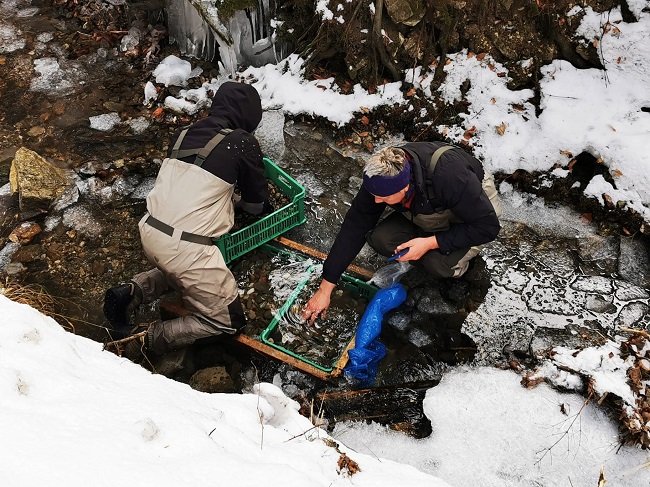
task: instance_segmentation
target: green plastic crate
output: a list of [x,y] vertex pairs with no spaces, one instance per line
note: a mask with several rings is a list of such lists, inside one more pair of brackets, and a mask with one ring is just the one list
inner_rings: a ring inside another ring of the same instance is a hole
[[218,246],[227,264],[228,263],[293,228],[305,222],[304,205],[305,190],[302,186],[268,158],[264,158],[265,169],[264,176],[275,183],[285,196],[291,199],[290,203],[244,228],[234,233],[228,233],[212,241]]
[[[339,361],[342,356],[336,357],[330,366],[326,366],[319,364],[288,349],[274,342],[270,337],[271,334],[283,317],[291,307],[311,278],[311,274],[315,271],[316,266],[314,264],[308,271],[305,278],[297,287],[280,309],[275,315],[273,319],[265,330],[261,334],[260,339],[264,343],[320,370],[329,373],[333,371],[335,366]],[[338,284],[347,289],[365,298],[370,301],[379,289],[374,286],[368,284],[361,280],[344,273]],[[268,250],[265,245],[264,250]]]

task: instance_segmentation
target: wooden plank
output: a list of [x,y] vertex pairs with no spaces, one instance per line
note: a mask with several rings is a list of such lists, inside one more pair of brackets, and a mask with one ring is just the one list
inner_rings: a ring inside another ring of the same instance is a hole
[[330,381],[334,378],[331,374],[321,370],[309,364],[287,354],[266,344],[246,335],[240,334],[233,337],[234,340],[248,347],[266,355],[281,361],[308,374],[325,381]]
[[[345,361],[339,360],[336,365],[342,368],[335,374],[331,374],[298,359],[249,336],[242,334],[233,336],[232,339],[249,348],[285,363],[308,374],[325,381],[330,381],[339,375],[347,360],[347,348],[345,354]],[[160,304],[160,308],[170,314],[176,316],[185,316],[191,313],[181,305],[183,304],[176,301],[163,300]]]
[[356,333],[350,341],[344,350],[339,359],[334,366],[331,375],[334,377],[338,377],[343,371],[349,359],[348,351],[354,348],[356,339]]
[[[283,245],[292,249],[322,260],[327,259],[327,254],[286,238],[284,237],[278,237],[274,240],[282,245]],[[355,265],[350,265],[347,270],[367,279],[369,279],[373,276],[373,272],[365,268]]]

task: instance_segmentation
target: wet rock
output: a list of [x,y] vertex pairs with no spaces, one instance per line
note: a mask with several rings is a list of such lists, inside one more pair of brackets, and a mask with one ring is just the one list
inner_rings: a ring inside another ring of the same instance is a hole
[[55,167],[34,151],[21,147],[16,153],[11,167],[10,174],[11,189],[12,193],[18,192],[20,209],[24,213],[39,213],[45,211],[52,202],[74,183],[73,172]]
[[610,295],[613,291],[613,282],[611,278],[600,276],[577,276],[575,280],[571,283],[570,287],[575,290],[593,293],[600,295]]
[[647,242],[639,239],[621,238],[620,243],[620,252],[618,273],[627,280],[641,287],[650,288],[650,255]]
[[615,237],[606,237],[598,235],[591,235],[578,238],[578,250],[581,263],[581,268],[584,273],[590,275],[610,275],[614,273],[618,270],[618,260],[619,240]]
[[616,289],[614,293],[617,299],[622,301],[643,300],[650,298],[650,293],[644,289],[637,286],[633,284],[623,281],[616,281]]
[[408,313],[404,312],[395,312],[388,315],[386,320],[388,324],[397,330],[402,331],[406,330],[409,325],[411,321],[411,317]]
[[440,381],[446,366],[443,362],[438,362],[430,365],[425,355],[420,351],[410,351],[407,356],[401,357],[392,357],[390,353],[382,361],[379,368],[375,385],[379,387],[384,386],[397,386],[407,384],[426,384],[437,385]]
[[617,307],[613,303],[613,297],[611,296],[591,295],[587,297],[586,305],[586,309],[599,313],[605,313],[609,314],[617,312]]
[[200,391],[210,393],[228,393],[237,392],[232,379],[224,367],[211,367],[200,370],[193,374],[190,380],[189,385],[193,388]]
[[617,329],[622,327],[633,328],[644,328],[644,326],[639,326],[639,322],[643,319],[647,321],[650,308],[647,304],[640,302],[632,302],[625,305],[621,310],[614,323],[614,324]]
[[537,327],[530,342],[530,355],[535,358],[541,358],[548,357],[554,347],[565,347],[571,349],[580,349],[591,346],[599,346],[604,344],[607,340],[606,332],[601,327],[594,323],[591,328],[575,325],[569,325],[564,328]]

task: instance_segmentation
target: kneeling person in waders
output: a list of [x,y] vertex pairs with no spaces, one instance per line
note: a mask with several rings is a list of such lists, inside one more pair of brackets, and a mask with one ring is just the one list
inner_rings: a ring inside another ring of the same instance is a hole
[[[163,162],[153,188],[147,198],[147,212],[138,224],[145,256],[155,268],[134,276],[131,282],[108,290],[105,295],[104,314],[117,334],[146,332],[143,337],[126,343],[123,355],[136,362],[146,354],[158,355],[190,345],[198,339],[222,334],[233,335],[245,325],[245,317],[238,293],[236,280],[228,268],[220,251],[211,240],[228,232],[234,224],[234,190],[236,183],[242,195],[236,206],[252,214],[268,211],[268,184],[263,175],[264,165],[259,144],[252,134],[262,119],[261,97],[253,86],[229,81],[220,87],[214,96],[209,116],[176,134],[171,143],[167,158]],[[184,307],[192,313],[186,316],[133,329],[130,324],[131,314],[140,304],[150,303],[171,290],[181,291]]]
[[[480,161],[459,148],[440,142],[416,142],[383,149],[369,158],[363,170],[363,183],[348,211],[323,267],[321,286],[303,309],[302,317],[312,322],[319,316],[324,316],[337,281],[360,251],[366,242],[381,255],[389,257],[404,252],[397,260],[423,266],[433,276],[446,278],[462,276],[467,270],[470,260],[479,253],[483,245],[495,239],[500,231],[499,219],[501,207],[492,175],[485,171]],[[382,214],[389,207],[393,210],[381,221]]]

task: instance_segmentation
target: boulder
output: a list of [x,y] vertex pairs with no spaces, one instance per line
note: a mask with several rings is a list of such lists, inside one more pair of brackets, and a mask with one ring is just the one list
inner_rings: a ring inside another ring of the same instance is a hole
[[425,12],[424,3],[420,0],[385,0],[386,5],[389,15],[395,22],[410,26],[417,25],[424,16]]
[[21,147],[16,153],[10,169],[10,182],[12,194],[19,193],[19,207],[23,215],[34,215],[46,212],[51,203],[69,187],[74,184],[73,173],[72,171],[55,167],[34,151]]
[[212,367],[200,370],[193,374],[189,382],[190,387],[203,392],[214,393],[229,393],[236,392],[236,390],[232,379],[224,367]]

